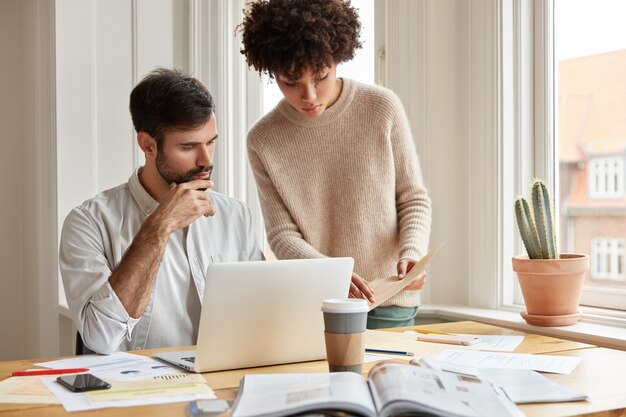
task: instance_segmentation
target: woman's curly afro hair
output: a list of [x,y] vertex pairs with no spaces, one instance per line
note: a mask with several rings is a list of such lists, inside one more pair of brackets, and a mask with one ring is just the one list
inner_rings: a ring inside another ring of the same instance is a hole
[[308,67],[316,74],[334,63],[338,64],[352,59],[356,49],[361,47],[359,40],[361,25],[358,19],[358,13],[348,0],[260,0],[250,4],[244,11],[243,22],[237,27],[243,36],[243,48],[241,52],[246,58],[248,65],[255,68],[260,73],[266,72],[272,78],[279,74],[291,79],[298,79]]

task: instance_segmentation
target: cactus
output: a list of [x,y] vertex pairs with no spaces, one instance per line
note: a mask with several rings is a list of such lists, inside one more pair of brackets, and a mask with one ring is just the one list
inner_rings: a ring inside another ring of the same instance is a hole
[[530,259],[558,259],[559,255],[557,250],[556,237],[552,207],[547,188],[541,180],[535,179],[532,186],[532,213],[526,199],[522,197],[518,197],[515,202],[515,211],[518,227],[528,254]]

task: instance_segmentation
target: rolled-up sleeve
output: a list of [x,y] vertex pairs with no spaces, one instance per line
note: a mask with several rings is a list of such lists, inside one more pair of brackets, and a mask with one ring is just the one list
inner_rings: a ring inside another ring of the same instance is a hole
[[139,320],[129,316],[108,280],[112,272],[113,266],[107,257],[105,248],[108,243],[104,241],[104,235],[88,212],[79,207],[71,211],[65,220],[62,230],[59,257],[59,265],[67,301],[73,321],[87,347],[100,354],[109,354],[118,350],[125,338],[131,340],[133,328]]

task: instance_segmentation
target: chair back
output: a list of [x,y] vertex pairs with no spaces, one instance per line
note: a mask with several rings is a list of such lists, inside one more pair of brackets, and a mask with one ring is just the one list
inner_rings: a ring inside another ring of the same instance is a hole
[[76,335],[76,344],[75,353],[76,355],[95,354],[95,352],[90,349],[84,344],[81,336],[79,332],[77,332]]

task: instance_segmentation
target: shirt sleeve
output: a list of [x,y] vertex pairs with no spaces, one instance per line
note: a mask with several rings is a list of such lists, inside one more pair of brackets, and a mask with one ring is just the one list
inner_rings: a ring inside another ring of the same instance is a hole
[[250,261],[256,261],[265,260],[265,257],[261,248],[258,241],[256,233],[254,232],[252,218],[249,208],[246,205],[245,210],[246,233],[247,243],[247,250],[248,256]]
[[394,159],[396,182],[396,208],[399,227],[400,247],[399,258],[406,258],[419,259],[427,253],[431,227],[431,202],[424,184],[419,160],[408,120],[400,100],[393,92],[391,98],[391,111],[392,122],[390,138]]
[[102,232],[97,227],[94,219],[80,207],[71,211],[63,225],[60,244],[59,263],[63,284],[72,319],[86,346],[97,353],[108,354],[117,351],[124,338],[131,340],[132,331],[139,319],[131,318],[108,281],[113,270],[105,254]]
[[304,239],[268,174],[257,152],[253,149],[248,140],[248,156],[255,178],[266,228],[268,241],[272,250],[279,259],[305,259],[326,257]]

